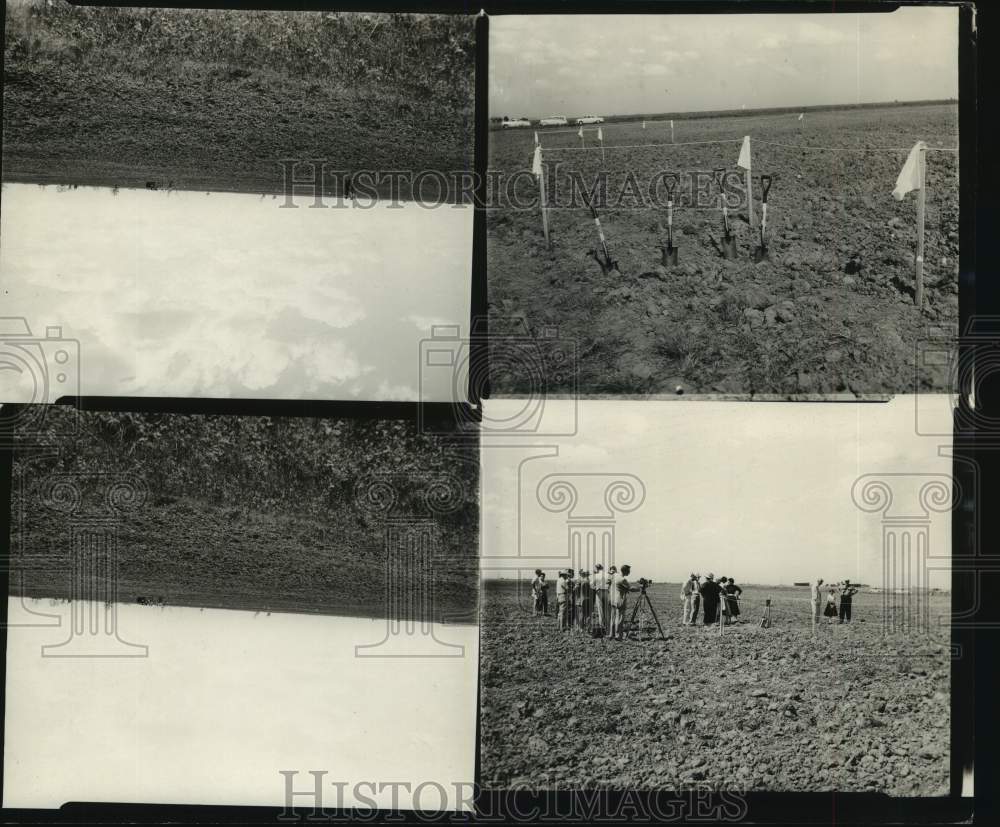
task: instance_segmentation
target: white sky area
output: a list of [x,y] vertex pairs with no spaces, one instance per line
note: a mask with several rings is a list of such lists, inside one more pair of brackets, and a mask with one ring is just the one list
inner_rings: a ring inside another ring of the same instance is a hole
[[490,19],[490,115],[537,118],[553,114],[572,116],[693,111],[953,98],[958,96],[958,9],[906,7],[890,13],[845,14],[711,15],[497,16]]
[[[951,434],[951,403],[948,395],[900,396],[887,403],[770,403],[691,401],[546,400],[544,416],[556,425],[542,428],[550,433],[577,431],[566,437],[484,437],[482,444],[482,577],[526,576],[538,565],[551,576],[569,565],[567,511],[551,512],[541,506],[539,483],[551,474],[569,474],[580,495],[573,517],[606,514],[602,494],[608,479],[627,474],[640,479],[646,495],[636,510],[615,514],[615,562],[633,565],[633,576],[679,582],[692,572],[736,577],[737,582],[779,585],[824,578],[828,583],[845,579],[879,586],[883,578],[883,514],[857,508],[851,493],[859,476],[876,474],[887,480],[894,495],[889,517],[924,515],[917,492],[927,482],[944,479],[950,496],[950,436],[917,435],[917,404],[921,405],[920,433]],[[951,548],[951,514],[931,511],[929,554],[944,556],[946,568]],[[524,401],[491,399],[484,408],[486,422],[515,421]],[[947,570],[931,573],[929,585],[948,589],[952,577]]]
[[[461,325],[466,336],[470,316],[472,209],[447,206],[431,209],[417,205],[311,209],[312,198],[296,197],[297,208],[279,208],[285,199],[232,193],[164,192],[86,188],[64,191],[32,185],[4,184],[0,236],[0,317],[23,317],[34,335],[44,339],[47,326],[62,326],[62,337],[78,341],[79,371],[73,358],[66,384],[53,383],[45,402],[77,389],[85,395],[306,399],[418,400],[452,401],[454,384],[446,371],[420,373],[420,343],[436,324]],[[0,372],[0,402],[32,402],[30,378],[10,369]],[[45,357],[50,380],[58,374],[49,355]]]
[[[265,806],[286,805],[284,770],[295,771],[293,791],[314,791],[313,771],[325,771],[322,807],[392,807],[407,809],[467,809],[475,773],[479,627],[432,624],[433,635],[407,632],[387,640],[386,620],[170,607],[116,606],[119,639],[146,649],[126,648],[107,635],[70,634],[69,605],[10,598],[8,605],[3,797],[4,807],[55,808],[68,801]],[[81,628],[95,608],[103,630],[103,607],[83,602]],[[356,656],[358,645],[371,647],[366,653],[396,656]],[[294,806],[310,807],[314,800],[299,795]],[[71,650],[80,657],[59,657]]]

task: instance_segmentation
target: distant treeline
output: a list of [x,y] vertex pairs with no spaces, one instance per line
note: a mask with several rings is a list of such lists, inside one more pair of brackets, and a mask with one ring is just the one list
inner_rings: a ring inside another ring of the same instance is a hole
[[[957,105],[957,99],[941,99],[937,100],[902,101],[850,104],[835,104],[808,106],[795,106],[752,109],[738,109],[674,112],[643,113],[603,116],[605,123],[664,120],[687,120],[768,115],[792,114],[816,112],[859,110],[937,105]],[[491,118],[492,126],[499,126],[502,122],[502,117]],[[570,124],[574,125],[575,116],[568,118]]]

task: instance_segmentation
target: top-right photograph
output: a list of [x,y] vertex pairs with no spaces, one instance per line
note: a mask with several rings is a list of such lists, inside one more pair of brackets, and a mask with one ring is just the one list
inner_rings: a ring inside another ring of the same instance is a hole
[[905,7],[886,14],[503,16],[490,20],[490,126],[488,230],[490,389],[493,396],[551,395],[598,396],[866,397],[951,390],[959,320],[959,10],[954,7]]

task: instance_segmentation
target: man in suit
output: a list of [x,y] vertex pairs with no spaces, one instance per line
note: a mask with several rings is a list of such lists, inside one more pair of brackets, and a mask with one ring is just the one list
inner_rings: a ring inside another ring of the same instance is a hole
[[594,597],[594,608],[597,618],[597,623],[602,635],[607,635],[610,621],[609,580],[602,564],[598,563],[594,565],[594,573],[591,581]]
[[854,595],[858,592],[857,588],[851,584],[849,580],[845,579],[843,588],[840,595],[839,619],[839,623],[848,623],[851,621],[852,599]]
[[577,602],[577,622],[580,629],[584,631],[589,630],[593,608],[593,592],[589,577],[589,573],[584,569],[580,569],[578,573],[576,598]]
[[814,625],[819,623],[822,601],[822,586],[824,582],[823,578],[818,578],[811,589],[811,597],[813,620]]
[[569,621],[569,605],[570,591],[569,578],[566,571],[560,571],[556,585],[557,615],[557,620],[559,631],[565,631],[570,628]]
[[689,578],[684,584],[682,588],[682,599],[683,611],[682,624],[686,626],[693,624],[695,616],[693,612],[694,596],[698,589],[696,575],[692,573]]
[[630,566],[622,565],[620,573],[615,575],[611,582],[610,597],[612,602],[611,637],[620,641],[624,639],[624,618],[627,607],[627,593],[637,590],[630,585],[627,578],[630,573]]
[[706,580],[702,585],[700,589],[704,613],[704,625],[710,625],[716,622],[718,618],[718,614],[720,595],[721,590],[719,584],[715,581],[713,572],[706,575]]

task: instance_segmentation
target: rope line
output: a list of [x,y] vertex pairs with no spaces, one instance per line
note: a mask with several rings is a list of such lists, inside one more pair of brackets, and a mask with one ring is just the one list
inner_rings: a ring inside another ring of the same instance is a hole
[[[643,148],[668,148],[678,146],[707,145],[715,145],[729,143],[742,143],[743,138],[717,140],[636,145],[598,145],[582,147],[541,147],[543,153],[554,152],[571,152]],[[854,148],[832,147],[804,145],[790,145],[751,137],[751,144],[756,143],[796,150],[834,151],[855,152],[909,152],[913,147],[888,147]],[[926,151],[937,151],[958,153],[960,149],[951,147],[932,147],[928,146]]]
[[[865,152],[890,151],[909,152],[913,147],[883,147],[861,148],[826,147],[822,146],[800,145],[790,145],[751,137],[751,144],[757,143],[785,148],[800,150],[813,150],[832,151]],[[946,147],[933,147],[927,146],[926,150],[933,151],[958,152],[958,148]]]
[[[742,143],[743,138],[725,139],[719,140],[653,144],[637,145],[621,145],[603,146],[605,150],[658,147],[659,148],[678,146],[703,145],[714,145],[728,143]],[[584,151],[599,150],[603,147],[599,146],[575,147],[558,147],[548,148],[542,147],[542,152]]]

